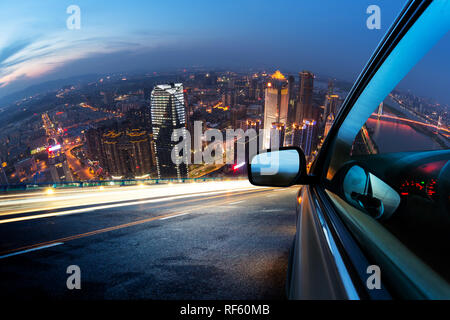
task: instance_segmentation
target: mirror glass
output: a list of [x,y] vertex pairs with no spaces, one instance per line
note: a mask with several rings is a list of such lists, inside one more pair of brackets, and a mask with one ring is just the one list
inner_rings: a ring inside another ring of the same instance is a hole
[[400,203],[400,196],[396,191],[383,181],[374,175],[358,165],[353,165],[347,172],[344,178],[343,185],[343,190],[347,201],[356,207],[363,209],[375,218],[380,219],[380,218],[385,219],[390,217],[398,207]]
[[272,151],[255,155],[251,162],[250,174],[254,184],[268,186],[288,186],[294,184],[300,169],[300,156],[297,150],[293,149],[289,149],[285,150],[280,150]]

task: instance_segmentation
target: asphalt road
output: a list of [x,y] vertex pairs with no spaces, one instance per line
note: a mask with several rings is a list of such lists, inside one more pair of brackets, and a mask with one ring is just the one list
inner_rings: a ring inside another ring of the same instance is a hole
[[[222,182],[227,187],[205,183],[192,186],[172,186],[126,187],[99,191],[93,190],[55,192],[51,195],[37,194],[23,194],[10,197],[0,196],[0,298],[41,299],[284,299],[286,273],[289,249],[295,232],[295,205],[297,188],[277,189],[252,187],[243,182]],[[81,290],[69,290],[66,286],[67,275],[66,270],[69,265],[78,265],[81,270]],[[21,202],[24,212],[20,213]]]

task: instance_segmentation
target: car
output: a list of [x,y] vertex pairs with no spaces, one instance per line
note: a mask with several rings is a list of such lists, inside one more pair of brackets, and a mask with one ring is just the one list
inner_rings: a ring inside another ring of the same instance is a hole
[[[286,288],[288,299],[450,299],[450,170],[449,127],[439,119],[432,122],[430,116],[411,107],[395,89],[400,82],[440,40],[448,42],[450,26],[450,1],[410,1],[401,12],[377,48],[352,87],[314,159],[297,146],[273,148],[253,156],[247,166],[250,183],[260,186],[281,187],[301,186],[298,193],[296,232],[290,254]],[[448,114],[448,107],[437,106],[442,114]],[[446,52],[444,62],[447,66],[450,52]],[[312,161],[309,173],[306,167]]]

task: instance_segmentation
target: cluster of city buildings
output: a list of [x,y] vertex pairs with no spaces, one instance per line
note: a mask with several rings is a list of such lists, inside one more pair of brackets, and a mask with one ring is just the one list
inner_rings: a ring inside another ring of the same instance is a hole
[[[51,179],[55,182],[67,182],[81,180],[198,177],[204,175],[228,175],[243,174],[246,167],[236,163],[215,167],[211,170],[201,170],[198,164],[175,163],[171,157],[172,151],[178,153],[178,142],[171,139],[174,130],[186,128],[193,140],[195,121],[201,121],[203,132],[212,128],[222,131],[229,129],[255,130],[259,144],[265,150],[273,146],[272,138],[276,133],[278,146],[297,146],[303,149],[308,161],[312,161],[317,150],[332,124],[342,101],[339,95],[335,93],[333,80],[327,86],[314,89],[316,76],[307,70],[298,73],[298,81],[294,75],[285,76],[279,70],[271,74],[265,73],[240,74],[232,72],[210,72],[184,73],[175,77],[156,80],[153,84],[134,82],[132,87],[130,79],[122,78],[111,87],[106,87],[103,78],[91,88],[82,88],[81,97],[88,97],[87,101],[72,104],[77,112],[97,115],[98,119],[86,121],[76,125],[68,110],[42,114],[43,131],[42,136],[48,141],[51,137],[55,141],[33,149],[33,156],[16,163],[15,174],[23,177],[19,182],[37,182]],[[74,94],[74,87],[57,94],[58,100]],[[8,183],[7,175],[3,169],[0,173],[0,184]],[[125,84],[130,88],[127,92],[120,87]],[[204,138],[201,144],[208,145]],[[242,170],[236,171],[237,164]]]
[[314,102],[314,74],[308,71],[299,72],[299,84],[296,90],[295,79],[293,76],[286,77],[277,70],[266,83],[263,124],[265,129],[272,129],[265,131],[263,145],[267,150],[271,145],[271,130],[280,135],[278,140],[281,146],[296,146],[301,147],[307,158],[311,158],[318,145],[329,130],[339,109],[341,102],[339,95],[333,93],[333,81],[329,82],[327,92],[323,104],[318,104]]
[[[318,96],[313,92],[315,75],[308,71],[300,72],[297,85],[294,76],[285,77],[279,70],[272,74],[253,74],[250,79],[244,80],[240,77],[228,74],[223,76],[207,73],[204,77],[190,78],[185,86],[180,83],[159,84],[154,86],[148,97],[148,123],[138,129],[127,127],[116,129],[102,127],[89,129],[85,133],[88,156],[102,164],[104,171],[114,178],[152,177],[163,178],[183,178],[189,176],[189,163],[174,163],[171,155],[173,150],[178,155],[178,142],[171,139],[174,130],[186,128],[192,139],[194,134],[193,125],[195,121],[201,121],[204,129],[212,128],[220,130],[230,129],[255,130],[258,138],[262,139],[262,149],[269,149],[273,143],[270,138],[277,133],[279,146],[298,146],[304,151],[308,160],[312,160],[319,144],[333,122],[341,102],[340,97],[333,92],[333,82],[330,81],[322,104],[316,103]],[[225,168],[216,173],[225,174],[231,171]],[[240,165],[234,162],[233,166]]]

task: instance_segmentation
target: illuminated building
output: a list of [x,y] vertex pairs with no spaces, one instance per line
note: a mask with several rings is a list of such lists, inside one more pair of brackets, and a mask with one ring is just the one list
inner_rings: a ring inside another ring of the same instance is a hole
[[134,176],[140,176],[150,174],[152,166],[152,163],[154,163],[154,149],[152,143],[152,135],[148,134],[145,130],[134,129],[126,132],[128,143],[129,141],[132,164],[131,168]]
[[333,95],[334,88],[334,84],[332,79],[329,79],[328,84],[328,89],[326,94],[325,95],[325,100],[323,106],[324,111],[323,112],[322,116],[322,120],[326,120],[327,117],[329,113],[330,113],[328,103],[329,105],[330,96]]
[[258,133],[260,129],[261,123],[260,119],[254,118],[250,118],[245,121],[245,128],[241,128],[245,130],[244,131],[248,129],[253,129]]
[[[270,132],[271,136],[275,134],[278,135],[278,147],[282,147],[284,146],[285,136],[285,124],[283,123],[272,123],[272,128],[271,126]],[[276,141],[276,138],[272,138],[271,141]],[[275,146],[271,146],[272,149]]]
[[326,120],[324,132],[324,137],[326,137],[333,123],[335,118],[333,113],[331,113],[327,116]]
[[305,119],[301,125],[293,125],[292,141],[292,145],[300,147],[303,151],[306,157],[310,156],[314,150],[316,146],[318,138],[318,130],[316,121],[312,120]]
[[5,171],[8,165],[8,164],[5,160],[4,162],[0,156],[0,185],[8,185],[9,183],[6,172]]
[[317,123],[316,121],[312,120],[304,120],[303,133],[303,138],[301,146],[305,153],[305,156],[309,157],[314,150],[317,143],[318,134]]
[[339,103],[340,105],[339,95],[334,94],[328,95],[327,93],[326,100],[326,101],[324,113],[324,119],[327,119],[328,115],[332,114],[335,115],[339,110]]
[[295,83],[295,79],[292,75],[288,77],[288,90],[289,94],[288,111],[288,123],[290,124],[295,123],[295,106],[296,102],[294,89]]
[[205,85],[208,86],[215,86],[217,83],[217,76],[215,72],[210,72],[205,75]]
[[259,88],[259,79],[256,77],[255,77],[251,79],[249,87],[249,99],[253,101],[257,101],[259,98],[260,91]]
[[296,112],[295,121],[297,123],[303,123],[303,119],[310,119],[313,117],[312,102],[313,92],[314,78],[314,74],[308,71],[299,72],[300,80],[299,99]]
[[87,150],[87,155],[90,160],[93,160],[100,161],[103,165],[104,161],[103,154],[104,154],[103,149],[103,145],[102,140],[103,130],[100,128],[91,128],[87,130],[86,130],[84,134],[85,135]]
[[301,146],[303,129],[303,126],[297,124],[293,124],[292,128],[291,139],[291,145],[299,147]]
[[102,139],[103,143],[104,157],[107,171],[110,175],[131,178],[144,175],[151,174],[154,155],[154,151],[150,134],[146,130],[134,129],[124,131],[117,131],[111,130],[104,134]]
[[235,90],[231,89],[227,89],[222,95],[222,105],[225,107],[229,106],[227,107],[234,106],[236,103],[237,105],[237,93]]
[[286,124],[287,122],[288,113],[289,93],[288,84],[285,77],[280,71],[276,71],[272,76],[266,86],[265,93],[264,122],[264,128],[265,128],[263,140],[263,149],[270,149],[270,142],[271,130],[274,123],[279,124]]
[[[184,100],[183,85],[180,83],[172,84],[155,85],[151,95],[151,114],[153,134],[153,138],[155,142],[155,149],[157,172],[159,178],[186,178],[188,174],[188,165],[185,163],[177,164],[172,162],[171,154],[172,150],[178,153],[178,142],[172,142],[171,137],[174,130],[181,129],[186,127],[186,110]],[[187,140],[186,135],[182,139]]]
[[247,107],[247,116],[261,116],[262,112],[262,105],[253,104]]
[[131,171],[131,167],[129,165],[128,157],[122,152],[123,150],[121,140],[123,132],[119,132],[112,130],[103,135],[103,147],[105,158],[105,164],[106,169],[110,175],[119,176],[124,176]]
[[65,154],[59,154],[58,152],[58,155],[53,157],[49,157],[48,161],[50,170],[51,177],[53,182],[70,182],[74,180],[72,174],[68,165],[67,160]]

